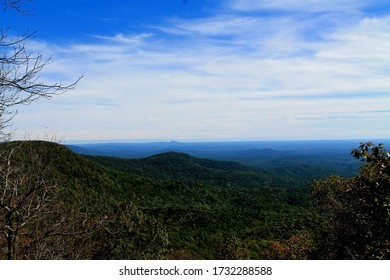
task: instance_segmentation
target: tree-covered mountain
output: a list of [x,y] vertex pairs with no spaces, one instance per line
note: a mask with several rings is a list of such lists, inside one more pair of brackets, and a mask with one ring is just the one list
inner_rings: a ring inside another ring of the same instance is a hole
[[80,144],[68,146],[74,151],[81,154],[90,155],[106,156],[120,158],[143,158],[159,154],[170,152],[183,153],[197,157],[214,160],[235,162],[243,164],[247,166],[257,167],[265,171],[275,173],[277,177],[283,176],[290,177],[294,176],[304,181],[304,184],[310,183],[313,179],[323,178],[333,175],[337,175],[345,177],[355,176],[358,173],[359,163],[350,156],[350,151],[359,144],[359,140],[339,140],[337,141],[282,141],[238,142],[197,142],[199,143],[180,142],[124,143]]
[[[337,253],[324,254],[324,248],[337,248],[326,244],[340,226],[333,224],[332,218],[337,213],[338,222],[344,217],[341,213],[347,213],[354,204],[343,203],[343,209],[337,209],[337,198],[347,201],[349,186],[365,176],[360,175],[351,179],[332,178],[329,185],[326,180],[315,183],[315,201],[310,196],[314,175],[309,170],[269,169],[243,165],[236,162],[210,160],[176,152],[170,152],[137,159],[79,155],[62,145],[39,141],[6,143],[0,145],[0,172],[1,180],[0,215],[0,258],[17,259],[265,259],[278,259],[337,258]],[[329,211],[318,208],[312,203],[320,198],[324,201],[331,199]],[[381,239],[381,256],[385,256],[386,242]],[[366,166],[363,170],[374,173],[366,175],[372,177],[376,170]],[[346,190],[337,190],[338,183],[345,184]],[[374,247],[359,252],[376,252]],[[380,168],[387,159],[381,159]],[[337,249],[343,248],[341,243]]]
[[155,179],[175,180],[196,181],[219,186],[230,186],[241,187],[260,186],[264,187],[268,186],[279,186],[283,183],[280,178],[271,173],[258,168],[246,166],[238,163],[226,161],[219,161],[194,157],[183,153],[171,152],[160,154],[141,159],[125,159],[109,157],[86,157],[96,163],[119,171]]
[[[226,242],[235,242],[245,249],[247,258],[261,258],[262,253],[272,242],[284,239],[303,229],[315,229],[321,221],[321,217],[313,212],[307,198],[308,186],[293,184],[268,172],[236,163],[203,159],[179,153],[166,153],[142,159],[129,160],[105,157],[93,157],[76,154],[67,148],[56,144],[43,142],[23,142],[15,145],[19,154],[39,151],[37,158],[54,157],[50,162],[50,172],[45,175],[55,180],[59,190],[55,199],[65,205],[70,205],[73,213],[79,212],[78,223],[83,224],[82,217],[89,217],[84,224],[99,228],[106,222],[116,224],[120,221],[112,222],[126,205],[131,205],[144,220],[154,224],[159,231],[161,239],[158,243],[164,248],[155,249],[158,254],[146,256],[161,258],[160,252],[164,251],[164,258],[222,258],[219,252]],[[134,241],[129,242],[124,250],[118,251],[114,241],[112,252],[107,254],[106,258],[120,258],[143,257],[126,247]],[[86,257],[99,258],[98,254],[91,249],[83,253]],[[102,244],[93,248],[105,248],[105,252],[111,252]],[[109,221],[105,221],[105,216],[116,216]],[[99,229],[107,234],[110,230],[104,227]],[[165,232],[167,236],[166,244],[162,242]],[[117,236],[112,236],[113,240],[122,240]],[[129,223],[132,218],[122,218]],[[96,234],[89,232],[89,238]]]
[[[287,238],[303,228],[309,228],[314,229],[322,219],[312,210],[307,195],[309,186],[303,186],[298,180],[292,181],[269,172],[235,163],[196,158],[185,154],[171,152],[142,159],[122,159],[106,157],[86,157],[92,161],[104,166],[112,168],[121,173],[116,174],[116,179],[121,181],[120,185],[126,186],[126,193],[143,211],[161,219],[167,228],[172,241],[171,245],[173,250],[189,250],[189,254],[195,254],[200,258],[216,258],[218,247],[226,240],[233,237],[238,238],[248,247],[248,256],[252,258],[260,258],[263,249],[274,241]],[[135,184],[133,176],[137,176],[139,181]]]

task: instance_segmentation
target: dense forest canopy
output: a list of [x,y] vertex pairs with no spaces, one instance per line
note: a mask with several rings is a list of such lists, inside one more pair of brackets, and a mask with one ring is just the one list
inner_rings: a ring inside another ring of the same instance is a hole
[[[0,242],[1,258],[28,259],[300,259],[357,259],[388,258],[388,211],[389,157],[383,146],[368,143],[353,151],[354,156],[363,160],[359,174],[351,178],[332,177],[315,181],[313,185],[302,183],[304,176],[279,176],[273,172],[232,162],[203,159],[180,153],[170,152],[142,159],[124,159],[82,155],[76,154],[64,146],[47,142],[25,142],[4,143],[0,148],[2,157],[2,192],[0,216],[2,224]],[[10,228],[17,229],[12,250],[8,247],[6,231]],[[13,190],[8,186],[17,186],[21,197],[11,197],[8,192]],[[14,219],[9,219],[6,208],[16,204]],[[36,213],[32,211],[39,203],[44,204]],[[41,184],[43,177],[48,178],[44,189]]]

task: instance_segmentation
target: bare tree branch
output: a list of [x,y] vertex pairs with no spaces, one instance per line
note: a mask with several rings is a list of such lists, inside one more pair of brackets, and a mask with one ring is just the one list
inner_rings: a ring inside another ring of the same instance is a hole
[[26,2],[32,2],[32,0],[2,0],[0,3],[3,7],[4,12],[5,11],[13,9],[22,14],[26,14],[27,15],[33,11],[22,8],[24,7]]
[[[61,182],[52,178],[53,165],[64,152],[65,147],[52,143],[36,141],[22,141],[0,144],[0,248],[7,259],[63,259],[74,250],[72,243],[88,235],[100,223],[90,221],[88,213],[64,203],[59,197],[63,189]],[[2,254],[0,250],[0,260]]]
[[51,62],[51,58],[47,59],[43,58],[42,54],[38,53],[29,52],[26,47],[26,41],[32,37],[35,33],[26,34],[17,38],[11,38],[2,30],[0,30],[0,138],[6,138],[5,128],[8,126],[16,111],[12,109],[17,105],[27,105],[41,98],[49,99],[53,96],[63,93],[74,88],[81,78],[81,76],[74,82],[65,85],[61,82],[49,83],[42,81],[40,74],[45,67]]

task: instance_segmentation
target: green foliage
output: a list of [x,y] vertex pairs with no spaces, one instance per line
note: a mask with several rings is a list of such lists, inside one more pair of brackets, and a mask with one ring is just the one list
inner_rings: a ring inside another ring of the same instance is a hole
[[145,215],[131,203],[123,203],[117,207],[113,207],[111,211],[106,214],[93,234],[89,242],[95,244],[91,256],[92,259],[161,259],[164,255],[164,251],[168,244],[168,238],[166,230],[157,220],[152,217]]
[[153,179],[162,180],[176,180],[198,182],[200,181],[207,184],[222,186],[248,187],[261,185],[264,186],[274,186],[280,184],[280,180],[273,174],[260,169],[246,166],[237,163],[224,161],[218,161],[193,157],[186,154],[172,152],[152,156],[144,159],[124,159],[109,157],[99,157],[87,156],[90,160],[103,166],[112,168],[119,171]]
[[[304,164],[294,169],[280,167],[280,173],[268,171],[231,162],[207,160],[172,152],[141,159],[121,159],[110,157],[81,156],[58,144],[42,142],[25,142],[25,148],[38,151],[37,163],[54,149],[61,152],[44,165],[47,182],[56,182],[55,197],[48,205],[51,215],[48,219],[36,221],[24,230],[39,228],[42,238],[46,238],[46,245],[54,255],[28,255],[28,258],[93,259],[261,259],[356,258],[388,258],[388,248],[388,192],[388,155],[382,146],[362,146],[353,154],[364,161],[359,175],[349,179],[334,176],[314,183],[312,190],[315,201],[321,205],[321,212],[313,206],[308,195],[310,180],[316,176]],[[25,239],[25,252],[33,252],[42,239],[33,244]],[[22,155],[17,159],[28,167],[33,159]],[[41,228],[52,229],[51,225],[59,225],[49,238]],[[0,247],[4,248],[4,240],[0,239]]]
[[125,198],[134,202],[143,212],[156,218],[167,228],[170,242],[170,256],[178,255],[184,258],[204,258],[208,259],[221,258],[221,245],[232,236],[236,237],[248,251],[248,258],[258,258],[261,251],[267,244],[290,237],[295,231],[306,227],[310,229],[316,228],[321,218],[313,211],[306,195],[308,188],[298,188],[299,183],[289,184],[271,173],[234,163],[199,159],[187,155],[175,153],[167,153],[147,158],[134,160],[105,157],[85,157],[101,166],[117,170],[117,173],[112,170],[107,174],[119,185],[123,187],[119,200]]
[[313,195],[329,218],[328,227],[324,239],[323,258],[350,259],[390,259],[390,161],[389,154],[381,143],[377,146],[370,142],[361,144],[359,148],[352,151],[354,157],[361,160],[363,164],[358,175],[349,179],[344,179],[337,177],[332,177],[322,181],[318,181],[313,184]]
[[114,181],[107,175],[109,171],[82,158],[60,145],[39,141],[6,143],[0,146],[0,154],[5,163],[0,166],[1,175],[0,220],[0,258],[17,259],[82,259],[99,258],[111,259],[130,258],[134,259],[161,258],[167,243],[167,233],[159,221],[144,214],[133,205],[119,200],[120,194]]

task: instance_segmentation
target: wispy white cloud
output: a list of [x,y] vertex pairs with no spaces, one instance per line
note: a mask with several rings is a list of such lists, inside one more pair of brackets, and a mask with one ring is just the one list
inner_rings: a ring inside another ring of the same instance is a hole
[[144,33],[138,34],[131,36],[127,36],[122,33],[119,33],[112,37],[113,36],[93,35],[92,37],[110,42],[124,44],[129,45],[138,46],[145,43],[145,40],[153,36],[153,34],[151,33]]
[[301,12],[325,12],[346,11],[357,10],[371,6],[386,3],[384,0],[329,0],[325,1],[319,0],[302,0],[298,1],[292,0],[275,0],[271,1],[265,0],[231,0],[229,3],[229,7],[233,9],[244,11],[274,10],[288,11]]
[[[154,26],[150,32],[128,35],[121,33],[113,36],[94,35],[95,42],[59,46],[41,43],[40,49],[53,54],[55,62],[47,68],[49,76],[70,78],[77,73],[84,73],[85,77],[75,90],[48,102],[23,110],[17,117],[22,129],[32,127],[37,131],[44,131],[46,127],[54,127],[65,133],[67,139],[117,139],[121,138],[146,139],[255,139],[318,138],[339,137],[343,138],[390,137],[388,118],[379,118],[389,109],[386,104],[390,104],[390,83],[388,78],[390,73],[390,17],[369,18],[361,15],[346,19],[336,14],[318,15],[314,17],[303,15],[244,15],[225,14],[190,20],[176,19],[167,21],[159,26]],[[306,5],[311,3],[323,10],[335,2],[303,1]],[[270,2],[275,7],[284,4],[293,6],[296,1],[280,1]],[[232,7],[244,9],[247,1],[233,1]],[[252,1],[255,10],[264,6],[266,1]],[[357,8],[367,4],[363,0],[353,4]],[[351,1],[342,1],[341,5],[352,5]],[[363,116],[357,112],[367,111]],[[372,128],[370,120],[376,122]]]

